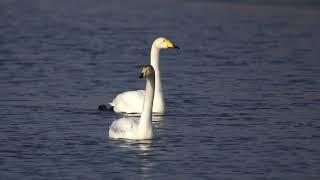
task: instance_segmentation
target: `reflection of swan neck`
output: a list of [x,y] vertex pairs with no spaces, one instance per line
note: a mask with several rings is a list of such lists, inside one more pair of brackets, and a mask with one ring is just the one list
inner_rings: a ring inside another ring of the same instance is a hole
[[152,136],[152,111],[154,95],[155,82],[155,78],[154,75],[150,75],[152,76],[147,77],[146,84],[146,88],[144,100],[143,107],[142,111],[138,128],[138,132],[143,136],[151,134]]
[[155,73],[155,100],[154,104],[156,109],[161,112],[161,111],[164,112],[164,100],[163,96],[161,79],[160,74],[161,70],[160,72],[159,61],[160,49],[155,46],[155,44],[153,44],[151,50],[150,59],[151,57],[151,65],[153,66]]

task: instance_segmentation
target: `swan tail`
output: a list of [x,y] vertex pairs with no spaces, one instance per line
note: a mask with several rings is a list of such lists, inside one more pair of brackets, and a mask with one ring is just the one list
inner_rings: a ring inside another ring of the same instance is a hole
[[106,105],[102,104],[103,105],[99,105],[98,108],[99,111],[110,111],[114,112],[114,106],[113,106],[109,104]]

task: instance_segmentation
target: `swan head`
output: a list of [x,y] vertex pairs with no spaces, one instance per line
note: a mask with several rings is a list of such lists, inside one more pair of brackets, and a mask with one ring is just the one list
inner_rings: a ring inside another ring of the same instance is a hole
[[168,39],[163,37],[160,37],[158,38],[153,42],[153,46],[157,47],[159,49],[165,49],[172,48],[181,49],[169,40]]
[[153,76],[154,74],[154,68],[150,65],[147,65],[143,66],[143,67],[138,77],[139,79],[143,78],[147,78]]

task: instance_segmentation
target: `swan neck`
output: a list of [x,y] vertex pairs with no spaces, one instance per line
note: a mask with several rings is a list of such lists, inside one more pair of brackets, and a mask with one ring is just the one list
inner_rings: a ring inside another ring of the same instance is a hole
[[155,71],[155,92],[154,103],[156,110],[163,113],[164,111],[164,100],[162,88],[162,83],[160,74],[161,72],[159,64],[160,49],[158,48],[153,44],[151,50],[150,59],[151,57],[151,64],[153,67]]
[[143,107],[140,119],[139,126],[139,132],[142,133],[146,133],[151,130],[152,132],[152,112],[154,96],[155,78],[154,76],[150,76],[152,77],[148,77],[146,81],[146,88],[144,100]]
[[154,45],[152,45],[150,57],[151,58],[150,61],[151,59],[151,64],[155,70],[155,74],[157,74],[157,69],[159,69],[159,59],[160,49],[158,48]]
[[155,96],[157,97],[159,92],[162,92],[162,86],[160,74],[159,59],[160,49],[156,47],[153,45],[151,49],[151,64],[153,67],[155,71],[155,93],[156,91]]

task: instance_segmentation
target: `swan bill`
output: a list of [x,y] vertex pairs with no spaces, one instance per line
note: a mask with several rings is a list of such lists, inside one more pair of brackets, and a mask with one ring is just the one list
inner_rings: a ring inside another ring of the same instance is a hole
[[180,47],[175,45],[174,46],[173,48],[176,49],[180,49]]
[[143,72],[142,72],[138,75],[138,79],[142,79],[144,76]]
[[165,41],[168,48],[180,49],[181,48],[177,46],[170,41],[168,40]]

